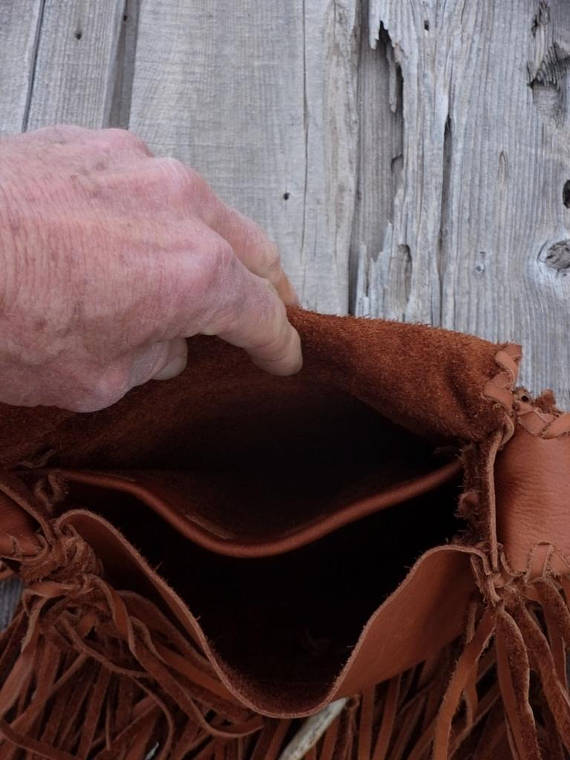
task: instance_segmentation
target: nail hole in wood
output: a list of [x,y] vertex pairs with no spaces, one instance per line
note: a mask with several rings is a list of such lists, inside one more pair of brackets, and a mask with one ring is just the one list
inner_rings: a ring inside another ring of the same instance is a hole
[[282,197],[283,197],[283,200],[288,200],[290,198],[290,194],[289,192],[285,192]]
[[570,208],[570,180],[567,180],[564,185],[563,188],[563,201],[564,205],[566,208]]
[[480,276],[484,274],[486,270],[486,262],[485,264],[486,252],[484,251],[479,251],[474,268],[476,275]]
[[430,24],[428,20],[424,20],[424,29],[425,31],[429,31],[430,29]]
[[82,36],[82,32],[80,31],[76,31],[75,33],[75,37],[77,40],[81,40]]

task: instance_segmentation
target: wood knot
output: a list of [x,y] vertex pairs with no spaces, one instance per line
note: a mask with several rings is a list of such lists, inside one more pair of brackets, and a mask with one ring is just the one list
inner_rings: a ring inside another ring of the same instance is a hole
[[558,275],[565,276],[570,268],[570,240],[566,239],[555,243],[542,249],[538,256],[538,260],[547,267],[554,270]]

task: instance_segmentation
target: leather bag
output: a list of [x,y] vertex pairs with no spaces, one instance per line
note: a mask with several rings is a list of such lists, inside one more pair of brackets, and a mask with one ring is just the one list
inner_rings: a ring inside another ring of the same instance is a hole
[[135,388],[111,408],[83,415],[58,409],[0,406],[0,552],[4,573],[18,575],[24,590],[12,622],[0,636],[0,757],[4,760],[143,760],[151,751],[158,760],[300,760],[488,760],[562,760],[570,749],[570,704],[565,667],[570,634],[570,518],[567,507],[570,415],[557,410],[550,390],[535,399],[515,384],[521,348],[422,325],[322,315],[291,307],[289,316],[303,338],[304,368],[295,377],[274,377],[256,368],[244,352],[210,336],[190,338],[188,369],[176,378]]

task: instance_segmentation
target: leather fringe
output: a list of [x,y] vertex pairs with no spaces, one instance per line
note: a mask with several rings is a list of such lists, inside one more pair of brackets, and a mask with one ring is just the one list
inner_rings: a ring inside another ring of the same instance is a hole
[[570,701],[567,672],[570,643],[570,573],[558,578],[550,569],[553,547],[541,546],[525,575],[512,574],[498,548],[501,571],[493,570],[483,554],[473,556],[472,567],[479,591],[468,612],[464,637],[445,648],[437,657],[346,701],[342,709],[300,754],[290,750],[303,721],[267,719],[238,704],[225,688],[197,643],[182,635],[153,602],[133,592],[114,590],[102,575],[102,569],[90,546],[69,526],[59,529],[57,521],[43,520],[42,552],[27,558],[14,545],[14,553],[25,588],[13,621],[0,636],[0,757],[5,760],[141,760],[154,750],[153,760],[461,760],[563,760],[570,752]]
[[570,698],[567,679],[567,654],[570,647],[570,576],[557,579],[547,573],[530,581],[519,578],[499,589],[495,603],[474,601],[469,612],[464,640],[450,645],[432,662],[427,662],[350,700],[343,711],[327,729],[311,750],[302,756],[278,755],[277,760],[381,760],[565,760],[570,754]]
[[570,701],[567,678],[567,654],[570,647],[570,576],[557,579],[546,572],[530,581],[520,577],[494,590],[494,598],[472,602],[463,639],[444,649],[438,657],[348,700],[320,737],[301,755],[285,753],[301,722],[263,718],[236,704],[228,695],[202,652],[173,626],[151,601],[131,592],[116,592],[98,575],[90,572],[72,580],[70,552],[86,551],[79,536],[65,536],[63,553],[68,571],[59,577],[28,582],[12,624],[0,636],[0,754],[3,760],[142,760],[155,748],[154,760],[301,760],[500,760],[563,760],[570,751]]
[[234,703],[196,644],[189,642],[152,602],[133,592],[117,592],[98,575],[90,548],[78,535],[68,531],[44,555],[52,564],[54,552],[60,556],[59,568],[45,575],[35,557],[20,569],[27,582],[14,619],[0,637],[0,756],[5,760],[142,760],[156,746],[155,760],[181,760],[186,756],[221,758],[232,757],[219,753],[218,748],[242,742],[249,736],[263,734],[262,718]]

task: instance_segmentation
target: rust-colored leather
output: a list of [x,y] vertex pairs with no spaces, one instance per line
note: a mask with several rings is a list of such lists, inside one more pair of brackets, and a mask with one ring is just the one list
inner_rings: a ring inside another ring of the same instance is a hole
[[512,569],[517,572],[526,572],[533,547],[542,543],[553,543],[558,551],[551,561],[559,574],[567,571],[566,557],[570,557],[569,502],[569,489],[564,485],[570,471],[570,436],[566,434],[551,438],[544,435],[548,428],[548,422],[558,418],[543,413],[538,409],[533,409],[529,414],[519,416],[520,422],[512,439],[498,457],[496,465],[497,500],[497,531],[499,540],[504,546],[505,557]]
[[347,703],[305,756],[313,760],[561,759],[570,748],[570,707],[566,679],[566,653],[570,640],[569,522],[566,512],[570,416],[557,410],[549,391],[536,400],[515,387],[520,348],[426,326],[323,315],[292,308],[289,313],[303,340],[305,365],[294,378],[273,377],[256,368],[243,352],[209,336],[189,339],[189,367],[180,377],[136,388],[110,409],[83,415],[55,409],[0,407],[0,557],[26,586],[13,623],[0,637],[0,759],[141,760],[156,745],[159,759],[278,760],[303,719],[342,697]]

